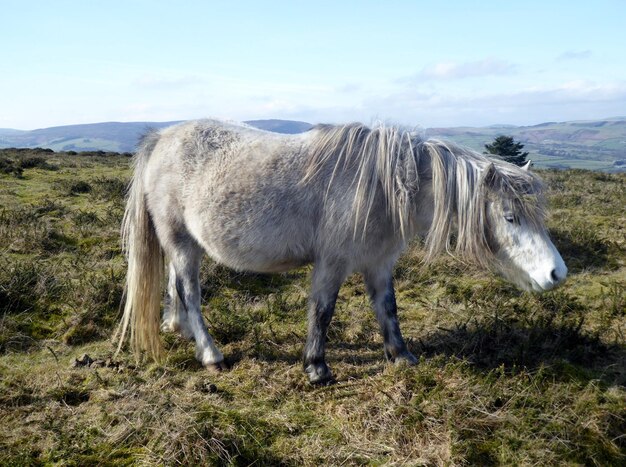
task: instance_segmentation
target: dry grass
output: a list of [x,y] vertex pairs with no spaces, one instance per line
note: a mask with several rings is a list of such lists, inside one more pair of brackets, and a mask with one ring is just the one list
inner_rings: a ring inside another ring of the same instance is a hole
[[[626,268],[626,176],[574,171],[541,173],[551,187],[551,228],[572,274],[564,287],[541,296],[520,292],[498,279],[444,257],[426,270],[419,265],[423,253],[416,244],[402,259],[395,272],[401,321],[412,351],[421,358],[417,367],[396,367],[385,364],[380,338],[359,277],[352,277],[343,287],[329,335],[328,357],[339,383],[326,387],[310,387],[301,370],[300,357],[306,334],[305,309],[309,268],[274,276],[235,273],[208,262],[202,269],[205,318],[233,368],[220,374],[208,374],[194,361],[192,345],[172,335],[166,335],[167,359],[162,365],[136,364],[127,356],[111,362],[112,344],[107,340],[117,320],[124,270],[117,232],[122,209],[123,186],[129,174],[127,157],[36,154],[45,161],[25,165],[18,177],[11,168],[0,174],[0,382],[0,465],[178,464],[239,465],[623,465],[626,460]],[[34,154],[4,152],[5,167],[22,167],[21,160]],[[70,365],[85,353],[95,360],[91,365]]]

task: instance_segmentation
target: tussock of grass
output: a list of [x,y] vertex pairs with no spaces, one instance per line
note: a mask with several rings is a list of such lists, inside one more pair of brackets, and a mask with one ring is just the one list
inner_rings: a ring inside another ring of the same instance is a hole
[[46,159],[42,157],[35,156],[31,157],[23,158],[19,163],[19,168],[24,169],[38,168],[43,170],[47,170],[54,171],[59,170],[59,167],[53,164],[50,164]]
[[[420,265],[422,254],[416,242],[399,263],[395,273],[400,319],[410,349],[421,358],[415,367],[395,367],[384,362],[381,339],[359,276],[350,277],[340,292],[336,314],[329,330],[328,360],[339,382],[331,387],[310,387],[302,373],[300,358],[306,334],[306,308],[309,268],[279,275],[242,274],[208,262],[201,268],[205,319],[233,368],[218,375],[207,374],[193,358],[193,344],[175,335],[165,335],[167,354],[165,363],[135,365],[127,354],[111,360],[113,347],[108,340],[116,324],[125,271],[118,236],[129,165],[127,156],[13,152],[0,153],[0,417],[4,427],[0,435],[0,465],[42,464],[329,465],[530,465],[622,465],[626,460],[626,312],[625,233],[626,177],[580,171],[542,172],[550,188],[552,234],[572,273],[564,287],[541,296],[523,293],[487,273],[445,257],[426,268]],[[36,156],[59,170],[43,170],[43,162],[24,169],[21,161]],[[70,365],[85,352],[102,364]],[[22,169],[18,179],[10,167]]]

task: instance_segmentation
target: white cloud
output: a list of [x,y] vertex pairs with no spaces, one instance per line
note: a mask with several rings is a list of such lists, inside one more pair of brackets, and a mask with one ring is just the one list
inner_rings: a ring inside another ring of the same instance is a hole
[[487,58],[482,60],[458,63],[459,62],[440,62],[430,65],[425,66],[419,73],[404,80],[414,82],[433,80],[450,80],[461,79],[480,76],[512,74],[515,70],[515,65],[507,61],[494,58]]
[[623,114],[626,107],[626,82],[598,83],[586,81],[569,81],[554,86],[521,88],[511,92],[487,92],[480,94],[467,92],[439,90],[428,92],[406,88],[383,96],[371,95],[352,105],[295,105],[281,113],[280,118],[291,118],[313,122],[342,122],[354,120],[370,123],[378,119],[412,126],[419,125],[423,127],[474,126],[501,124],[531,125],[549,121],[604,118]]

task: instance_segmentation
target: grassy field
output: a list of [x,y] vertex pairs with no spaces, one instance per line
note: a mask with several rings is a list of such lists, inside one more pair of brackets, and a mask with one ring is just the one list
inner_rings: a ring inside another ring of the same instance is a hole
[[299,362],[307,330],[305,321],[309,268],[272,276],[236,273],[206,261],[202,274],[205,319],[232,368],[219,374],[207,373],[193,358],[193,345],[173,335],[166,335],[167,358],[162,364],[136,363],[127,353],[114,358],[110,338],[117,321],[125,269],[118,236],[130,159],[122,156],[83,155],[30,151],[0,151],[0,465],[180,464],[253,465],[626,465],[626,174],[606,174],[577,170],[540,172],[550,188],[550,231],[571,272],[563,288],[541,295],[520,292],[496,277],[445,257],[426,270],[420,266],[421,252],[417,243],[402,257],[395,274],[400,319],[411,350],[421,359],[416,367],[395,367],[384,362],[381,340],[360,277],[351,277],[342,289],[329,333],[328,360],[339,382],[327,387],[310,387]]

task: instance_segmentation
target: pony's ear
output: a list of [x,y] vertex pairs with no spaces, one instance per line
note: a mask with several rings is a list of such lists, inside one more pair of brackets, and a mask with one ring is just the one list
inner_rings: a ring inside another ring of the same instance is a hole
[[484,170],[481,177],[481,184],[489,188],[493,188],[499,175],[495,166],[493,163],[490,163]]
[[529,171],[531,166],[532,166],[532,161],[529,159],[522,167],[521,165],[521,169],[525,171]]

